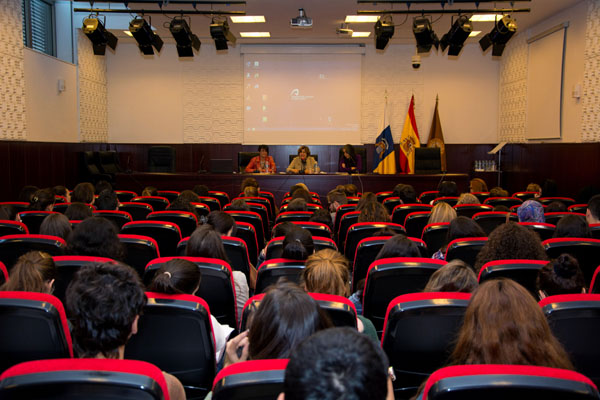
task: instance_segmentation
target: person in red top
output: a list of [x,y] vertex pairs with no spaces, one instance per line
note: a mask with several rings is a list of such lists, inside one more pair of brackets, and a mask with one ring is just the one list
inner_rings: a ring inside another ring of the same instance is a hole
[[259,173],[276,173],[276,166],[273,157],[269,155],[269,149],[267,145],[259,145],[258,149],[259,155],[252,158],[249,163],[245,168],[245,172],[250,173],[258,172]]

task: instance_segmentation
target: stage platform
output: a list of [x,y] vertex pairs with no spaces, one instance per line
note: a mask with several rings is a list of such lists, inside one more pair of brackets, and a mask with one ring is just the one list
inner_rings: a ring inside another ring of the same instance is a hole
[[253,177],[259,182],[261,189],[273,193],[278,204],[282,199],[284,194],[295,184],[301,182],[307,185],[309,190],[318,193],[323,199],[329,191],[339,185],[354,183],[361,192],[375,192],[393,190],[394,186],[400,183],[413,185],[417,193],[429,190],[434,190],[442,180],[450,180],[456,182],[461,192],[467,192],[469,188],[469,178],[467,174],[444,174],[422,175],[397,174],[391,175],[367,174],[338,174],[326,173],[310,175],[276,174],[219,174],[134,172],[130,174],[121,173],[116,175],[116,190],[131,190],[141,194],[142,189],[147,186],[155,186],[159,190],[173,190],[180,191],[193,188],[196,184],[204,184],[211,190],[228,192],[230,198],[237,197],[240,192],[240,186],[243,180],[249,177]]

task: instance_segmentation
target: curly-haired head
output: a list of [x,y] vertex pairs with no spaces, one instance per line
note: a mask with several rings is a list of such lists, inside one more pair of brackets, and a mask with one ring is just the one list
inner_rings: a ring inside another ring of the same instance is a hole
[[539,270],[536,282],[536,288],[546,296],[565,294],[573,294],[582,293],[586,285],[585,279],[578,263],[577,259],[568,254],[562,254],[556,259],[551,261]]
[[79,255],[105,257],[120,261],[124,260],[125,250],[117,235],[116,225],[107,219],[100,217],[92,217],[84,220],[78,224],[69,236],[67,242],[67,253],[73,255]]

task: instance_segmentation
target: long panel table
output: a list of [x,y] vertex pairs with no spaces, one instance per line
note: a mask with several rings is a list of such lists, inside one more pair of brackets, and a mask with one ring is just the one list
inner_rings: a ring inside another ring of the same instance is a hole
[[429,190],[435,190],[442,180],[451,180],[456,182],[461,192],[467,192],[469,188],[469,178],[467,174],[443,174],[421,175],[398,174],[390,175],[368,174],[332,174],[328,173],[311,175],[275,174],[225,174],[167,173],[134,172],[130,174],[121,173],[116,175],[116,190],[131,190],[140,194],[143,188],[147,186],[154,186],[161,190],[180,190],[192,189],[194,185],[201,184],[208,186],[210,190],[223,191],[228,193],[231,198],[239,196],[242,181],[249,177],[254,177],[259,182],[261,189],[274,193],[278,205],[292,185],[301,182],[307,185],[310,191],[318,193],[321,197],[325,197],[327,193],[338,185],[354,183],[361,192],[377,192],[391,190],[399,183],[409,184],[413,186],[418,193]]

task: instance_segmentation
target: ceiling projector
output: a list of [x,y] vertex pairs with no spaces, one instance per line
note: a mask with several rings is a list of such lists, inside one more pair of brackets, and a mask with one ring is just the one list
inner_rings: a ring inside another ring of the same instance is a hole
[[312,18],[307,17],[305,14],[304,9],[300,8],[299,11],[299,16],[290,20],[290,26],[293,28],[311,28],[313,24]]

